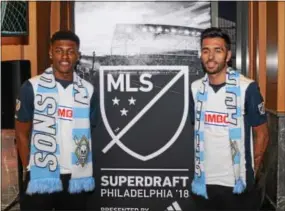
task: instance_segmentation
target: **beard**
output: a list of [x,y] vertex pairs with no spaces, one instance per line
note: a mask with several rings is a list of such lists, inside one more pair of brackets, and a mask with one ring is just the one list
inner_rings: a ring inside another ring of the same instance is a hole
[[[204,72],[210,75],[213,75],[219,73],[225,68],[227,64],[226,60],[225,59],[222,63],[218,63],[214,61],[208,61],[204,63],[205,62],[201,62],[203,70],[204,70]],[[218,65],[217,68],[209,70],[208,68],[207,70],[207,66],[206,66],[208,62],[214,62]]]

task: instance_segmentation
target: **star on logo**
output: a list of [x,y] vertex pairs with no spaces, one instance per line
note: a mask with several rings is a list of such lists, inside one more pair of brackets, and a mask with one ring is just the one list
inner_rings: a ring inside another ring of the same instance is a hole
[[116,96],[113,100],[112,98],[113,104],[114,105],[119,105],[120,98],[119,100]]
[[135,100],[132,96],[131,99],[128,99],[129,103],[129,105],[135,105],[136,99]]
[[127,116],[128,109],[127,111],[124,107],[121,111],[120,109],[121,115],[122,116]]

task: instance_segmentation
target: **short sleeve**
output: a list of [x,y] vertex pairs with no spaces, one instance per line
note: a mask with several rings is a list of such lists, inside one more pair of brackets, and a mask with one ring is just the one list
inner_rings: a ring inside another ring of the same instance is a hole
[[34,93],[32,85],[29,81],[25,81],[22,86],[21,86],[19,95],[17,99],[16,100],[16,104],[15,119],[22,122],[26,122],[31,121],[33,120],[34,106]]
[[263,98],[261,94],[258,86],[256,82],[252,82],[248,87],[246,91],[245,98],[245,117],[251,126],[255,127],[264,123],[267,121],[265,107]]

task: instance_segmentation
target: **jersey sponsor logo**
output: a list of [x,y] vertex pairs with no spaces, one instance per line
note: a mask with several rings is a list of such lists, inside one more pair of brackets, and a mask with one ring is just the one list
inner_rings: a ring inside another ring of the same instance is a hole
[[58,111],[58,115],[60,119],[68,120],[72,120],[73,116],[73,111],[71,107],[69,107],[59,106]]
[[265,113],[265,107],[264,102],[263,102],[259,104],[258,107],[260,115],[264,115]]
[[222,113],[210,111],[207,111],[205,114],[205,124],[220,126],[227,126],[227,115],[226,113]]

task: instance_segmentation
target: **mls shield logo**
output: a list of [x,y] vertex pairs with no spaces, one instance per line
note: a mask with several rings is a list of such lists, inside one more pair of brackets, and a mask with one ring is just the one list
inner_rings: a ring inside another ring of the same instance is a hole
[[101,152],[106,153],[115,145],[119,146],[122,150],[131,156],[140,160],[145,161],[152,159],[162,154],[173,145],[181,133],[186,123],[189,105],[189,78],[188,67],[182,66],[100,66],[100,110],[105,127],[110,136],[110,140]]

